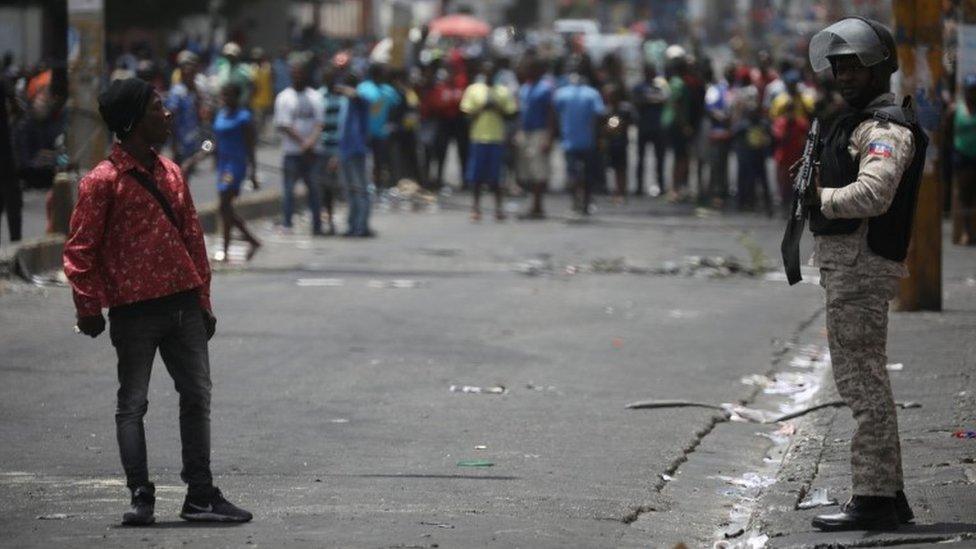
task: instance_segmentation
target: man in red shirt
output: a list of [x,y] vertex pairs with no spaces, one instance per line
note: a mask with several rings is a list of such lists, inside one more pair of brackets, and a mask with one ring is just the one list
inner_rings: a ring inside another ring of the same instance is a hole
[[193,521],[247,522],[253,515],[229,503],[212,483],[210,464],[210,408],[211,390],[208,345],[217,325],[209,304],[211,275],[202,230],[189,191],[178,165],[155,152],[170,136],[171,113],[165,109],[160,97],[148,83],[134,78],[114,81],[99,98],[99,110],[108,127],[118,138],[110,155],[82,179],[64,253],[64,269],[72,287],[77,313],[76,331],[96,338],[106,327],[101,308],[109,307],[110,338],[118,356],[117,433],[121,458],[132,495],[132,508],[123,515],[123,525],[147,525],[154,522],[154,486],[149,480],[143,419],[148,407],[147,396],[152,365],[158,349],[180,395],[180,427],[183,463],[181,477],[189,486],[180,517]]

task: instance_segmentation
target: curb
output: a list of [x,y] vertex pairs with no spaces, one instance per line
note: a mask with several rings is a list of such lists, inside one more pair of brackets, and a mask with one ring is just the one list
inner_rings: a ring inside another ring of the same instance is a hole
[[[11,247],[9,255],[0,259],[0,278],[16,275],[28,281],[35,275],[61,269],[63,264],[62,254],[66,236],[62,234],[53,234],[26,241]],[[268,190],[249,194],[238,199],[235,205],[238,213],[243,219],[248,220],[271,216],[281,211],[282,193],[276,190]],[[218,230],[219,220],[219,202],[211,202],[204,205],[197,210],[200,223],[205,233],[212,234]],[[305,197],[305,189],[296,189],[295,199],[299,200]]]

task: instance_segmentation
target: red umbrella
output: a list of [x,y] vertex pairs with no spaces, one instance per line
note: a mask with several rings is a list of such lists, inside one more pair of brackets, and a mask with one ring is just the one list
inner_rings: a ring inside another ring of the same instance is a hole
[[481,38],[490,34],[492,28],[488,24],[476,18],[467,15],[459,14],[453,14],[432,20],[429,24],[430,31],[446,37],[471,38]]

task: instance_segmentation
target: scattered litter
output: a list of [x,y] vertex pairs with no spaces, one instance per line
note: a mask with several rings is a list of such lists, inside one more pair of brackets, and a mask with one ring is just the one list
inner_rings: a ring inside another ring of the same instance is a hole
[[969,484],[976,484],[976,468],[968,467],[964,469],[965,475]]
[[967,277],[967,278],[965,282],[966,286],[971,287],[976,287],[976,278],[971,277]]
[[612,316],[614,313],[614,307],[610,306],[606,306],[604,310],[605,314],[609,315],[607,316]]
[[383,211],[409,209],[416,212],[426,210],[435,212],[438,208],[438,196],[422,188],[417,182],[407,178],[403,178],[398,181],[395,187],[380,192],[378,210]]
[[745,376],[740,379],[742,384],[752,386],[765,387],[772,383],[772,380],[768,377],[764,375],[756,374],[752,374],[754,375]]
[[889,371],[902,371],[904,367],[904,364],[900,363],[895,363],[897,364],[888,364],[885,368]]
[[375,289],[409,289],[420,288],[426,285],[424,282],[416,280],[402,279],[399,279],[390,281],[372,280],[368,282],[368,287]]
[[795,423],[788,422],[782,424],[780,428],[775,432],[775,434],[788,437],[793,436],[796,432],[796,427]]
[[345,285],[344,280],[332,278],[305,278],[301,279],[298,279],[296,283],[298,287],[341,287]]
[[487,450],[487,445],[477,445],[473,448],[476,450]]
[[820,390],[820,382],[818,377],[813,375],[800,372],[778,372],[772,377],[772,382],[763,389],[764,393],[770,395],[787,395],[797,404],[808,401],[814,397]]
[[431,526],[443,529],[454,529],[455,527],[450,524],[444,523],[428,522],[422,521],[418,524],[426,526]]
[[77,515],[62,513],[54,513],[52,514],[40,515],[35,518],[38,520],[65,520],[73,517]]
[[724,403],[720,406],[725,412],[730,421],[736,422],[753,423],[773,423],[773,412],[748,407],[736,404]]
[[755,534],[748,538],[745,543],[747,544],[744,546],[748,549],[763,549],[769,541],[769,536],[765,534]]
[[829,351],[826,348],[815,345],[807,345],[798,349],[798,353],[791,360],[789,365],[794,368],[809,369],[821,369],[829,367],[831,363]]
[[769,487],[776,482],[775,478],[762,475],[752,472],[748,472],[739,477],[732,477],[720,475],[707,478],[720,480],[730,485],[749,490],[762,489]]
[[66,276],[60,270],[50,275],[31,275],[30,279],[33,285],[39,287],[65,287],[68,285]]
[[488,394],[501,395],[507,392],[506,388],[503,386],[493,386],[485,387],[462,385],[450,385],[450,392],[470,394]]
[[538,392],[548,392],[557,394],[562,395],[562,394],[555,386],[551,385],[538,385],[532,382],[530,382],[525,385],[526,389]]
[[952,433],[952,437],[960,439],[976,439],[976,431],[970,430],[959,430]]
[[673,480],[673,478],[671,475],[665,474],[661,474],[660,476],[662,480],[666,481],[664,482],[669,482]]
[[[835,400],[801,408],[784,414],[780,414],[770,411],[751,408],[737,404],[725,403],[719,405],[690,401],[683,401],[679,400],[669,401],[647,400],[630,403],[625,406],[629,409],[650,409],[688,407],[697,407],[720,410],[724,412],[728,420],[740,422],[769,424],[787,421],[826,408],[846,406],[843,400]],[[899,408],[906,409],[921,408],[921,404],[913,401],[895,403]]]
[[834,498],[830,498],[826,488],[815,488],[812,492],[808,494],[807,498],[798,504],[798,509],[803,510],[812,509],[817,507],[837,505],[838,501]]
[[613,338],[612,343],[613,347],[618,349],[623,347],[625,341],[621,338]]
[[457,462],[457,467],[474,467],[478,468],[485,467],[490,467],[494,466],[494,463],[490,461],[482,459],[470,459],[466,460],[461,460]]
[[345,418],[336,418],[330,420],[330,423],[337,424],[345,424],[349,423],[349,420]]
[[673,309],[668,312],[668,317],[674,319],[690,319],[698,317],[700,313],[696,311],[688,311],[677,309]]
[[553,272],[554,267],[549,256],[540,256],[542,257],[528,260],[517,264],[512,268],[519,273],[528,276],[539,276]]

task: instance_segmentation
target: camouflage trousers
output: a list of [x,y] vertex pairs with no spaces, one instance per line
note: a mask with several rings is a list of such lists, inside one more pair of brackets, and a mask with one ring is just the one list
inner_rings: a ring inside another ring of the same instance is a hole
[[857,426],[851,442],[852,494],[862,496],[894,496],[895,492],[904,488],[896,409],[887,370],[886,344],[889,302],[895,297],[899,278],[887,276],[870,276],[839,270],[821,269],[821,284],[826,292],[826,321],[834,378],[839,393],[852,411]]

